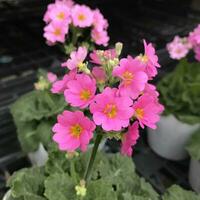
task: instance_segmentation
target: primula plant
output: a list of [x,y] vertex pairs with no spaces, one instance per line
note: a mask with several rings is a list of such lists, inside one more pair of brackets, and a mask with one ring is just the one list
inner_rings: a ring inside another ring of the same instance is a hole
[[165,105],[165,114],[172,114],[180,120],[186,123],[192,124],[200,122],[200,109],[199,111],[200,105],[200,62],[194,62],[188,61],[186,56],[191,52],[189,51],[194,52],[196,60],[199,61],[200,53],[199,48],[200,50],[200,24],[195,30],[189,34],[188,37],[181,38],[177,35],[172,42],[167,45],[168,50],[171,58],[178,60],[180,60],[177,65],[174,71],[165,76],[158,84],[158,89],[161,94],[160,98],[161,102]]
[[[63,94],[66,102],[69,104],[68,109],[59,114],[57,118],[57,123],[53,126],[52,131],[54,132],[53,139],[58,145],[58,148],[62,151],[74,154],[76,150],[86,151],[91,140],[95,140],[93,149],[83,176],[79,181],[83,181],[87,184],[90,179],[92,169],[98,148],[102,138],[114,138],[121,139],[122,143],[121,148],[121,154],[131,156],[132,154],[132,148],[136,143],[139,136],[139,125],[143,128],[147,126],[154,129],[156,128],[156,124],[160,119],[159,115],[163,111],[163,107],[158,100],[159,95],[155,87],[147,82],[153,79],[157,73],[157,67],[160,67],[155,51],[152,44],[148,44],[144,41],[145,53],[135,57],[129,56],[125,58],[119,58],[122,48],[122,43],[117,43],[114,49],[102,50],[96,50],[90,53],[90,63],[85,60],[87,52],[83,47],[79,47],[77,51],[66,62],[66,66],[70,71],[62,77],[64,78],[53,83],[51,91],[54,93]],[[81,182],[77,188],[81,187]]]
[[94,10],[90,9],[88,6],[84,5],[75,4],[72,0],[56,0],[55,3],[49,4],[46,12],[43,18],[46,24],[44,31],[44,35],[49,45],[62,44],[66,53],[69,54],[79,46],[79,45],[88,47],[89,48],[93,48],[94,44],[99,45],[108,46],[109,37],[107,31],[108,25],[107,21],[98,9]]

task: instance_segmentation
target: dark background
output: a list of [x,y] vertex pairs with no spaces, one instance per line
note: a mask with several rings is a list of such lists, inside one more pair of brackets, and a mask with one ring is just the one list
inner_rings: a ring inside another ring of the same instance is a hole
[[[61,73],[59,66],[60,61],[64,56],[60,50],[56,47],[48,47],[42,35],[44,24],[42,20],[47,4],[53,1],[41,0],[0,0],[0,198],[6,190],[5,183],[7,177],[14,171],[25,166],[29,166],[29,162],[25,156],[21,151],[16,134],[16,130],[9,112],[9,105],[17,99],[21,95],[33,89],[33,84],[36,79],[36,72],[38,68],[44,68],[54,72]],[[123,54],[136,54],[143,51],[142,39],[145,39],[155,45],[162,67],[159,73],[158,79],[162,77],[164,74],[173,69],[174,61],[170,60],[165,49],[166,43],[170,41],[176,35],[184,36],[196,26],[200,20],[200,13],[197,6],[191,6],[195,4],[190,0],[95,0],[81,1],[79,3],[86,4],[94,8],[98,7],[109,21],[109,34],[111,38],[111,45],[119,41],[124,43]],[[145,130],[136,148],[133,158],[136,164],[138,173],[150,181],[157,191],[161,193],[169,186],[173,183],[177,183],[186,188],[190,188],[187,179],[188,161],[178,162],[170,162],[155,155],[149,148],[146,142]],[[109,151],[118,151],[118,145],[114,140],[107,143]]]

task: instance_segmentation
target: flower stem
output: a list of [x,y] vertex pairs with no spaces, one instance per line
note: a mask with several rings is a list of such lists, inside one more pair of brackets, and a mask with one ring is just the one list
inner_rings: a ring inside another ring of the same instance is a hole
[[84,180],[87,182],[89,181],[92,170],[93,165],[95,160],[96,154],[100,143],[103,137],[103,135],[101,134],[97,134],[97,135],[94,145],[91,155],[86,171],[84,176]]

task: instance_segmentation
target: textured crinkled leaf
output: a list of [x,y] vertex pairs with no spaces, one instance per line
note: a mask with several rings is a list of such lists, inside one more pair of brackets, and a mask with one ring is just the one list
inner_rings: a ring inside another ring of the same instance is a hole
[[45,197],[49,200],[76,200],[76,197],[75,184],[72,179],[68,174],[64,173],[55,173],[51,175],[45,180],[45,191],[44,193]]
[[195,193],[191,191],[188,191],[183,189],[179,186],[177,185],[173,185],[175,186],[170,187],[167,191],[163,196],[162,200],[200,200],[200,195],[198,195]]
[[193,159],[199,161],[200,161],[200,129],[194,133],[190,139],[186,148],[192,158]]
[[7,185],[10,187],[11,187],[11,193],[14,198],[28,199],[28,197],[32,196],[36,198],[36,197],[40,200],[38,196],[42,196],[44,188],[44,180],[45,178],[44,173],[44,169],[42,168],[37,167],[34,167],[30,168],[26,168],[14,173],[8,181]]
[[160,81],[158,85],[158,89],[160,93],[160,97],[159,98],[161,102],[165,107],[165,114],[172,114],[182,121],[186,123],[191,124],[200,123],[200,63],[189,63],[185,60],[182,60],[177,66],[175,70],[167,75]]

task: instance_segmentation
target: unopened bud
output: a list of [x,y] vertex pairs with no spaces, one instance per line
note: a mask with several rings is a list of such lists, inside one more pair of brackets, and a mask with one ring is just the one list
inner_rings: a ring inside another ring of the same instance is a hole
[[117,42],[115,45],[115,49],[117,56],[120,56],[123,46],[124,45],[120,42]]

